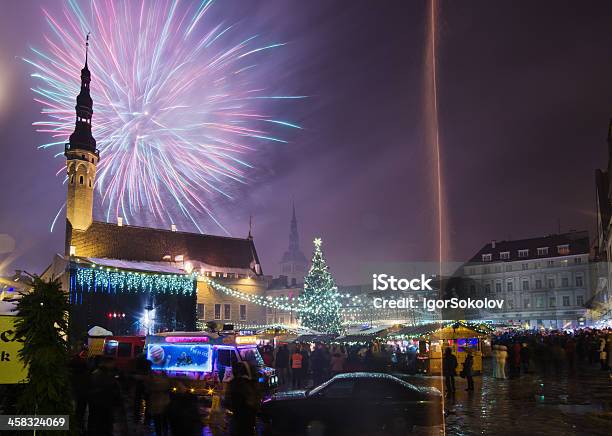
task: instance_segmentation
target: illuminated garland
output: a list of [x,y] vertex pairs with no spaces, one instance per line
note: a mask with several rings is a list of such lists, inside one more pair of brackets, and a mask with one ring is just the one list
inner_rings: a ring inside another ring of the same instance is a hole
[[[286,296],[277,297],[252,295],[223,285],[205,276],[200,276],[204,281],[214,289],[222,292],[231,297],[243,300],[253,304],[285,311],[292,311],[298,313],[308,313],[316,311],[306,307],[301,303],[294,305],[289,302],[289,298]],[[345,307],[340,309],[341,313],[344,314],[358,313],[362,311],[362,308],[351,306],[353,307]]]
[[290,305],[288,296],[276,297],[274,298],[270,296],[267,297],[245,293],[218,283],[207,277],[203,277],[204,281],[214,289],[222,292],[229,296],[236,298],[258,305],[277,309],[287,311],[304,312],[306,309],[300,306]]
[[93,265],[90,267],[78,267],[76,270],[76,282],[80,289],[89,292],[105,292],[109,293],[130,292],[148,292],[190,295],[194,293],[195,289],[195,276],[190,275],[170,274],[144,273],[125,271]]

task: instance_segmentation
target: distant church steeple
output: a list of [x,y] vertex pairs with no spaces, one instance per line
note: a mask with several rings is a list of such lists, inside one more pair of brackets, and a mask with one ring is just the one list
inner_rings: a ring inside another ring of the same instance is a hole
[[68,186],[66,208],[66,217],[73,229],[80,230],[85,230],[92,224],[93,208],[93,190],[95,182],[96,168],[99,159],[99,155],[96,145],[96,141],[92,135],[92,129],[93,101],[90,95],[90,88],[91,74],[88,68],[89,33],[86,38],[85,51],[85,64],[81,72],[81,88],[76,100],[75,110],[76,114],[75,130],[70,136],[69,141],[65,147],[65,153],[67,164]]
[[296,214],[295,207],[295,203],[292,206],[292,217],[290,225],[289,244],[288,250],[284,254],[280,263],[280,274],[288,277],[291,283],[302,283],[305,275],[308,261],[303,253],[300,249],[299,242],[299,238]]

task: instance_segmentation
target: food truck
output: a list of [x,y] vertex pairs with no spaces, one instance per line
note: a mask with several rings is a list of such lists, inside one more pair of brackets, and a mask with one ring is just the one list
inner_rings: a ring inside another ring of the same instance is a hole
[[484,325],[458,321],[450,323],[432,323],[406,327],[393,334],[389,335],[389,342],[394,345],[398,345],[402,347],[415,347],[417,354],[417,371],[430,375],[442,374],[442,362],[444,350],[450,346],[459,364],[457,371],[459,372],[470,350],[473,356],[473,372],[478,373],[482,372],[483,344],[493,331]]
[[201,395],[212,395],[222,382],[230,379],[232,372],[232,364],[239,362],[246,362],[256,373],[251,375],[257,379],[267,394],[275,391],[279,383],[274,369],[266,366],[257,348],[257,338],[252,335],[243,335],[235,333],[183,332],[168,332],[147,336],[146,343],[147,359],[151,361],[151,367],[153,371],[164,373],[171,377],[182,378],[192,391]]

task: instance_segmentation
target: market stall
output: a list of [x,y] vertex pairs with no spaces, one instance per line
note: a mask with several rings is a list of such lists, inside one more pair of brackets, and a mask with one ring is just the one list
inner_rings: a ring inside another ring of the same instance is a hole
[[388,336],[388,344],[404,349],[416,348],[417,356],[417,371],[431,375],[442,374],[442,359],[445,348],[450,347],[457,358],[459,365],[459,371],[470,349],[474,357],[473,370],[476,374],[482,371],[482,355],[484,342],[492,332],[492,329],[484,324],[470,323],[463,321],[453,321],[451,322],[439,322],[406,327]]

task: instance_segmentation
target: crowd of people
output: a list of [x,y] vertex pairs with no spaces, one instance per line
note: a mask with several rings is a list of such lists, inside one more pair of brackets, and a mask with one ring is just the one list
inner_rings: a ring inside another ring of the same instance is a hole
[[[156,436],[200,434],[202,428],[197,398],[180,379],[172,379],[151,370],[151,364],[143,355],[139,356],[131,373],[120,376],[114,365],[114,359],[104,356],[91,358],[75,355],[71,363],[76,422],[82,434],[99,435],[113,435],[119,427],[122,434],[128,434],[130,416],[136,423],[153,425]],[[612,365],[612,330],[579,329],[573,332],[557,331],[511,330],[491,335],[491,358],[492,376],[497,379],[518,378],[525,374],[537,372],[544,376],[572,376],[590,365],[609,372]],[[280,390],[304,389],[320,385],[338,373],[364,371],[391,372],[413,372],[417,351],[413,346],[402,350],[396,346],[381,344],[359,344],[289,343],[274,347],[267,345],[258,347],[265,365],[276,369]],[[256,370],[244,362],[233,362],[231,376],[224,385],[223,405],[230,413],[231,434],[247,434],[254,428],[257,412],[263,396]],[[460,366],[451,347],[443,349],[442,367],[447,395],[454,395],[456,390],[455,379],[458,375],[466,379],[465,391],[474,391],[474,356],[469,348]],[[131,403],[132,410],[125,409]]]
[[[172,381],[163,375],[151,371],[151,364],[143,354],[137,358],[133,372],[128,375],[120,373],[115,366],[115,359],[105,356],[96,356],[92,358],[86,358],[81,354],[75,354],[70,362],[72,377],[72,392],[75,405],[75,414],[77,433],[98,436],[103,436],[117,434],[128,435],[130,426],[128,422],[130,414],[135,423],[153,424],[156,435],[164,436],[169,434],[194,435],[201,433],[197,399],[183,382],[177,379]],[[131,397],[132,411],[125,409]]]
[[260,352],[266,365],[275,368],[279,382],[279,387],[297,389],[319,385],[335,375],[343,372],[370,371],[381,369],[388,360],[388,356],[383,356],[381,348],[371,345],[357,345],[347,346],[339,344],[326,344],[322,343],[310,344],[293,343],[295,344],[283,344],[275,348],[270,345],[261,347]]
[[612,332],[608,330],[586,329],[572,331],[545,331],[523,330],[510,331],[494,335],[492,341],[493,377],[500,379],[515,378],[530,372],[537,371],[543,375],[551,375],[560,376],[566,373],[570,376],[575,375],[577,370],[587,363],[592,364],[599,364],[600,369],[606,371],[611,367]]

